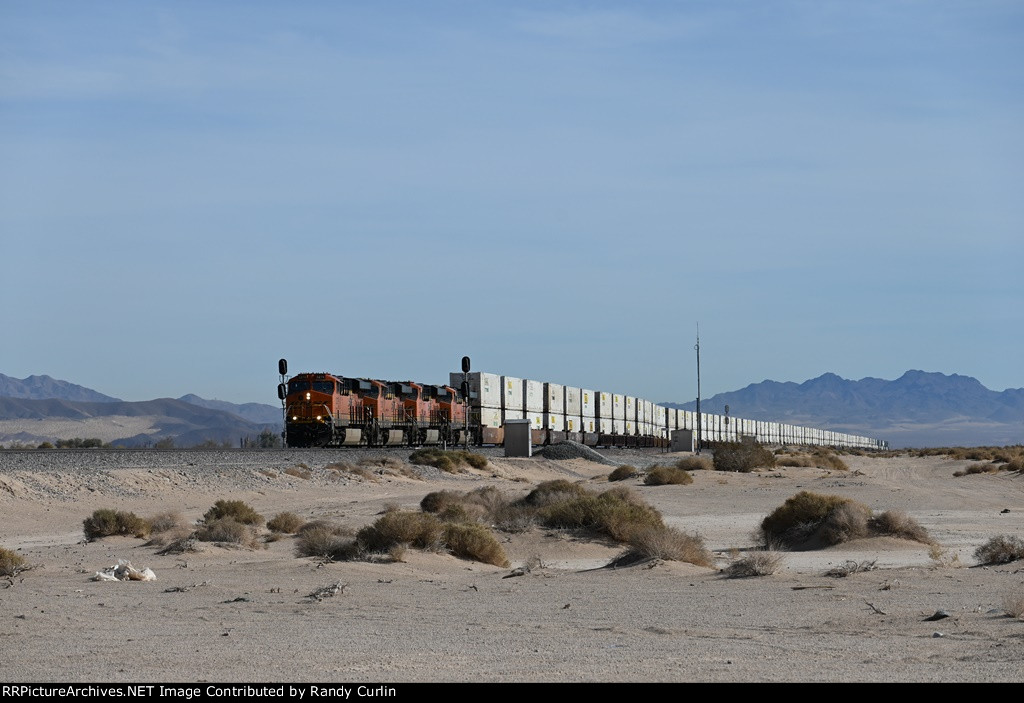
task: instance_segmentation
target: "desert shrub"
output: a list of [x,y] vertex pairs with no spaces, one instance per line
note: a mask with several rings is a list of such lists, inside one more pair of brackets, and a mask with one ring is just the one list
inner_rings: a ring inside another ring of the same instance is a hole
[[984,544],[976,549],[974,555],[979,564],[1002,564],[1024,559],[1024,540],[1015,536],[1001,535],[990,539]]
[[536,511],[529,506],[515,503],[504,506],[493,515],[492,522],[495,528],[503,532],[514,533],[519,533],[527,531],[537,523]]
[[772,575],[780,569],[783,559],[782,554],[773,550],[753,551],[745,556],[730,563],[723,571],[723,575],[729,578],[746,578]]
[[405,511],[392,511],[386,513],[371,525],[365,527],[358,532],[356,538],[362,548],[370,552],[386,552],[393,546],[399,544],[408,544],[419,549],[438,549],[442,542],[443,523],[435,516],[428,513]]
[[273,532],[287,534],[296,534],[306,522],[301,517],[292,512],[281,512],[276,515],[267,523],[267,527]]
[[1002,603],[1003,609],[1009,617],[1019,619],[1024,618],[1024,591],[1010,592],[1004,596]]
[[420,501],[420,507],[424,512],[435,513],[440,512],[450,505],[463,503],[464,498],[464,494],[456,491],[442,490],[429,493]]
[[583,485],[570,482],[564,479],[556,479],[541,483],[521,500],[522,504],[538,507],[555,502],[560,502],[574,497],[587,496],[589,492]]
[[817,530],[817,536],[824,545],[834,545],[869,536],[868,521],[871,516],[871,511],[867,506],[853,501],[846,501],[835,506],[820,523]]
[[684,485],[691,484],[693,480],[692,476],[686,471],[673,466],[655,466],[650,468],[646,474],[644,481],[645,485]]
[[4,548],[0,548],[0,576],[8,577],[12,577],[28,568],[26,560],[20,555],[13,551]]
[[232,517],[222,517],[205,522],[196,529],[193,536],[199,541],[232,544],[253,548],[259,545],[257,530],[253,525],[242,523]]
[[357,541],[343,529],[326,523],[322,522],[300,532],[295,547],[296,555],[304,557],[313,557],[335,561],[348,561],[361,557],[361,550]]
[[264,524],[264,518],[249,505],[243,501],[237,500],[218,500],[203,516],[203,522],[210,522],[224,518],[231,518],[241,524],[258,526]]
[[630,465],[621,465],[612,471],[608,476],[608,480],[614,482],[628,479],[637,476],[639,473],[638,469]]
[[814,450],[812,458],[813,465],[822,468],[843,471],[848,471],[849,467],[839,456],[829,449],[819,447]]
[[750,472],[757,468],[771,468],[775,466],[775,455],[770,451],[761,445],[753,442],[743,442],[741,443],[725,443],[716,445],[713,455],[713,463],[714,469],[719,471]]
[[308,467],[304,465],[298,465],[298,466],[286,468],[283,472],[288,475],[306,480],[312,479],[312,473]]
[[779,544],[789,547],[796,547],[811,540],[834,511],[841,506],[854,503],[855,509],[849,511],[845,510],[834,518],[827,528],[827,536],[833,538],[849,532],[859,520],[859,516],[863,514],[865,522],[870,513],[869,509],[849,499],[838,496],[817,494],[802,490],[762,520],[760,528],[766,544]]
[[584,494],[549,493],[548,496],[563,496],[562,500],[553,500],[537,510],[537,516],[540,522],[548,527],[585,529],[594,531],[621,542],[628,542],[632,535],[642,529],[664,527],[660,513],[652,507],[642,502],[629,489],[613,489],[597,495],[584,490]]
[[176,511],[168,511],[149,517],[147,520],[151,528],[151,533],[157,534],[189,527],[188,523],[182,514]]
[[784,467],[812,467],[817,466],[815,462],[810,456],[804,455],[784,455],[776,457],[776,465]]
[[457,473],[464,464],[476,468],[484,468],[487,464],[487,458],[482,455],[462,450],[452,450],[448,451],[431,448],[417,450],[408,457],[410,462],[415,464],[431,466],[450,473]]
[[83,529],[86,539],[91,540],[114,535],[123,535],[144,538],[148,536],[151,528],[148,522],[131,512],[116,511],[112,509],[99,509],[83,521]]
[[868,524],[872,533],[882,535],[888,535],[911,540],[927,544],[933,544],[933,541],[926,531],[918,522],[901,511],[895,510],[890,510],[871,517]]
[[446,525],[444,529],[444,541],[451,553],[458,557],[469,559],[502,567],[507,567],[509,563],[504,550],[491,531],[479,524],[468,524],[458,523]]
[[714,468],[711,459],[705,456],[692,456],[679,459],[675,464],[676,468],[686,471],[711,470]]
[[703,540],[699,535],[686,533],[676,528],[663,526],[639,529],[633,532],[629,539],[629,548],[615,560],[624,563],[655,558],[670,561],[679,561],[706,567],[714,566],[713,554],[706,548]]

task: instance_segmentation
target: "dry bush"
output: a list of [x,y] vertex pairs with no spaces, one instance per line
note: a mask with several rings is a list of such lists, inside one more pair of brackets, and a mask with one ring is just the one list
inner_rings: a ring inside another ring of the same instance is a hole
[[639,473],[638,469],[630,465],[621,465],[612,471],[608,476],[609,481],[614,482],[636,477]]
[[335,474],[340,474],[345,473],[357,476],[365,480],[376,482],[377,478],[373,472],[366,468],[342,462],[328,465],[324,468]]
[[537,522],[536,511],[531,507],[520,504],[510,504],[505,506],[494,515],[492,519],[495,528],[503,532],[514,533],[522,533],[533,527]]
[[783,555],[773,550],[752,551],[745,556],[732,562],[722,572],[728,578],[744,578],[766,576],[774,574],[782,567]]
[[[584,494],[560,493],[547,493],[547,504],[537,508],[537,518],[540,523],[552,528],[571,528],[591,530],[621,542],[628,542],[633,535],[644,528],[664,528],[660,513],[640,500],[629,489],[617,488],[596,495],[584,489]],[[561,495],[559,500],[553,499]]]
[[541,483],[519,502],[526,505],[541,507],[550,503],[561,502],[576,497],[588,495],[589,491],[585,486],[562,479],[556,479]]
[[675,468],[686,471],[711,470],[714,468],[712,460],[705,456],[692,456],[679,459],[675,464]]
[[812,467],[816,466],[814,459],[807,455],[785,455],[785,456],[776,456],[776,465],[784,467]]
[[416,548],[434,550],[439,549],[442,543],[443,523],[435,516],[428,513],[405,511],[393,511],[386,513],[371,525],[362,528],[357,534],[356,538],[362,548],[368,552],[386,553],[393,546],[399,544],[408,544]]
[[420,507],[424,512],[437,513],[452,505],[461,504],[464,499],[464,494],[457,491],[442,490],[429,493],[420,501]]
[[1009,617],[1019,619],[1024,618],[1024,592],[1018,591],[1007,594],[1003,599],[1002,604],[1003,609]]
[[0,576],[8,577],[12,577],[29,568],[26,560],[20,555],[13,551],[4,548],[0,548]]
[[433,466],[449,473],[457,473],[461,471],[461,467],[465,465],[480,469],[487,466],[487,458],[483,455],[463,450],[452,450],[448,451],[432,448],[416,450],[409,456],[409,461],[415,464]]
[[300,466],[285,468],[284,473],[288,475],[306,480],[312,479],[312,473],[309,468],[303,465],[298,465]]
[[116,511],[111,509],[98,509],[88,518],[83,521],[83,530],[87,540],[92,540],[108,536],[121,535],[143,538],[148,536],[151,528],[148,522],[131,512]]
[[240,524],[259,526],[264,523],[264,518],[249,505],[243,501],[237,500],[219,500],[203,515],[203,521],[208,523],[224,518],[231,518]]
[[816,448],[813,453],[812,459],[814,463],[813,465],[820,468],[837,470],[842,471],[848,471],[849,467],[839,456],[829,449],[823,448]]
[[281,512],[274,516],[266,525],[272,532],[286,534],[295,534],[304,526],[305,520],[298,515],[292,512]]
[[477,561],[503,567],[508,567],[509,563],[504,550],[491,531],[480,524],[447,524],[444,530],[444,541],[451,553],[458,557]]
[[357,461],[359,465],[365,467],[373,467],[383,469],[389,469],[396,470],[405,466],[405,463],[394,457],[385,455],[377,457],[365,457]]
[[183,528],[190,528],[189,524],[181,513],[177,511],[167,511],[153,516],[147,519],[150,526],[152,535],[179,530]]
[[933,544],[934,542],[925,529],[915,520],[902,511],[896,510],[889,510],[873,516],[869,520],[869,529],[874,534],[887,535],[919,542],[925,544]]
[[990,539],[984,544],[975,550],[974,557],[981,564],[1003,564],[1024,559],[1024,540],[1018,537],[1009,535],[1000,535]]
[[871,516],[871,511],[867,506],[853,501],[846,501],[834,507],[821,522],[815,535],[824,545],[834,545],[869,536],[868,521]]
[[713,463],[714,469],[719,471],[750,472],[757,468],[774,468],[776,461],[776,457],[771,451],[759,444],[752,442],[743,442],[741,443],[723,443],[715,446],[713,454]]
[[628,563],[649,559],[684,562],[706,567],[714,566],[713,554],[706,548],[703,540],[699,535],[685,533],[675,527],[661,527],[650,527],[634,531],[629,539],[629,546],[625,552],[616,559],[616,563]]
[[334,561],[347,561],[359,558],[363,554],[356,540],[352,538],[351,534],[342,528],[321,521],[308,529],[302,529],[296,542],[296,555],[302,557],[312,557]]
[[693,483],[693,478],[687,471],[673,466],[659,466],[652,466],[647,472],[644,481],[645,485],[657,486],[660,485],[685,485]]
[[[850,504],[856,507],[852,510],[845,510],[834,518],[827,527],[827,537],[834,538],[855,529],[862,515],[865,523],[871,512],[868,508],[849,499],[838,496],[817,494],[802,490],[762,520],[760,530],[766,544],[777,544],[790,548],[812,546],[827,518],[839,507]],[[836,542],[825,542],[832,545]]]
[[198,541],[232,544],[255,549],[259,544],[258,533],[253,525],[240,522],[232,517],[223,517],[206,521],[195,530],[194,536]]

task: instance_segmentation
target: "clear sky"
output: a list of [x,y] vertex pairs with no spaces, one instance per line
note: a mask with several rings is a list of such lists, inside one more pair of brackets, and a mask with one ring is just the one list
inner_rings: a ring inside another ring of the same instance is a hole
[[44,373],[132,401],[194,393],[209,398],[276,403],[276,359],[288,357],[291,369],[440,383],[467,353],[475,369],[683,403],[696,397],[694,334],[700,324],[703,396],[765,380],[802,381],[830,370],[846,378],[896,378],[910,368],[974,376],[994,391],[1024,386],[1024,4],[1016,0],[696,1],[143,2],[0,2],[0,372],[17,378]]

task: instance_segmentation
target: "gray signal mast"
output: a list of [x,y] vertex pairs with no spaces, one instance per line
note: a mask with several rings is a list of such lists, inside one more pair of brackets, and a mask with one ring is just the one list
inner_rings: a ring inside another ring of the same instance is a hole
[[695,348],[696,352],[697,374],[696,424],[697,431],[696,446],[696,454],[700,454],[702,442],[701,408],[700,365],[699,323],[697,323],[697,334]]

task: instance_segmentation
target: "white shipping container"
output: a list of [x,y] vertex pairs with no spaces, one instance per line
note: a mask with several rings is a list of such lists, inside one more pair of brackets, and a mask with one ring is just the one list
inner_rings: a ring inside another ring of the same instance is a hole
[[637,398],[629,396],[624,396],[624,405],[625,409],[624,418],[625,420],[634,424],[637,422]]
[[624,421],[620,418],[612,418],[612,433],[619,435],[623,435],[625,432]]
[[596,418],[596,395],[594,391],[586,389],[580,389],[581,401],[581,416],[585,418]]
[[592,417],[581,417],[581,423],[582,431],[588,433],[594,433],[598,432],[598,426],[596,418]]
[[503,409],[502,414],[503,422],[508,420],[521,419],[525,419],[525,414],[523,410]]
[[624,419],[625,405],[624,396],[620,394],[612,394],[612,419]]
[[551,413],[545,412],[543,415],[543,428],[552,431],[556,431],[560,432],[565,430],[564,413]]
[[492,408],[485,407],[480,408],[481,420],[481,425],[488,427],[500,427],[502,423],[501,411],[500,408]]
[[580,389],[576,387],[571,387],[565,386],[565,412],[567,416],[574,416],[579,417],[581,414],[581,402]]
[[[502,392],[503,390],[502,405],[503,409],[515,411],[522,413],[524,409],[524,388],[523,379],[514,377],[502,376]],[[521,414],[520,417],[511,419],[524,419]]]
[[605,392],[597,392],[595,395],[596,404],[595,413],[596,417],[611,419],[614,417],[612,403],[612,394]]
[[544,383],[530,380],[523,380],[524,387],[525,409],[528,412],[540,413],[544,411],[545,407],[544,402]]
[[530,420],[531,429],[536,430],[544,429],[544,422],[543,413],[539,412],[534,412],[528,411],[526,414],[526,419]]
[[545,412],[563,414],[565,413],[564,388],[561,384],[551,383],[544,383],[544,405],[543,409]]
[[613,420],[609,417],[598,418],[598,431],[602,434],[611,434],[613,430]]
[[[467,375],[471,392],[475,393],[478,398],[470,404],[476,407],[502,407],[501,376],[484,372],[472,372]],[[463,373],[453,372],[450,375],[450,384],[453,388],[460,389],[463,381]]]

